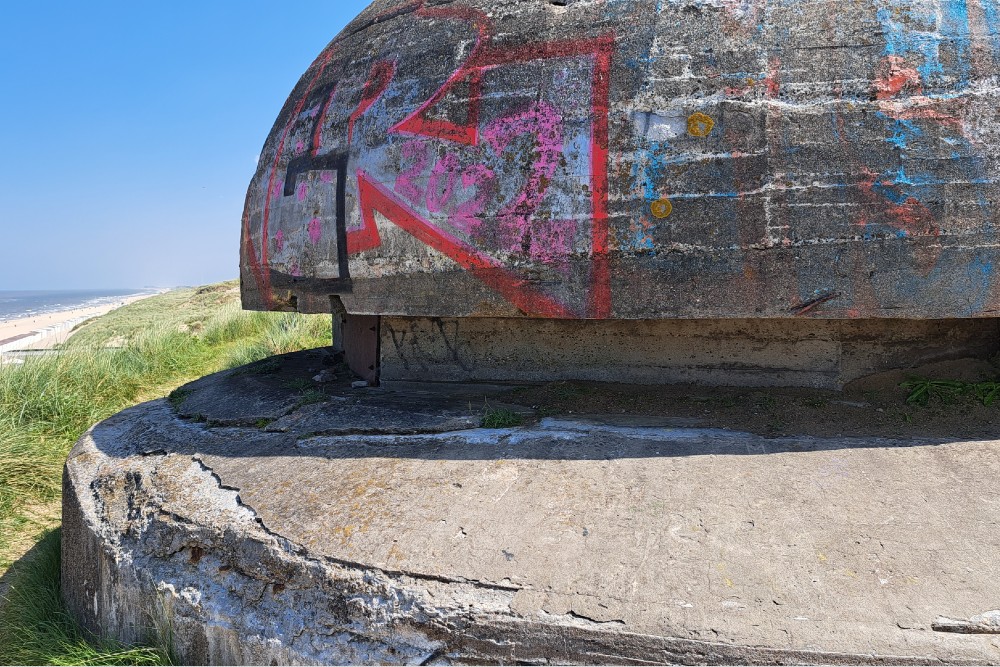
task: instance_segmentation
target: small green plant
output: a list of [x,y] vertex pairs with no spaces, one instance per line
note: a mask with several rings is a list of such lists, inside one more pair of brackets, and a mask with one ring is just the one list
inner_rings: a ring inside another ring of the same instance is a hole
[[305,378],[296,378],[286,382],[281,385],[285,388],[301,392],[304,392],[314,388],[314,382]]
[[491,408],[486,411],[481,421],[481,427],[491,429],[509,428],[522,425],[524,421],[522,415],[507,408]]
[[925,406],[933,399],[946,404],[952,404],[961,396],[971,394],[986,407],[991,406],[1000,396],[1000,381],[988,381],[973,383],[951,380],[935,380],[923,378],[912,378],[900,384],[900,387],[909,392],[906,400],[909,404]]
[[310,389],[301,393],[300,397],[297,403],[298,408],[308,405],[325,402],[329,397],[322,391],[315,389]]
[[186,398],[190,395],[190,390],[183,388],[174,389],[168,396],[168,401],[175,410],[180,410],[181,407]]
[[679,398],[679,402],[688,402],[700,404],[710,408],[731,408],[737,406],[737,401],[734,397],[724,395],[720,396],[712,395],[687,395]]
[[984,406],[989,406],[995,402],[1000,396],[1000,382],[995,381],[993,382],[982,382],[973,386],[973,390],[977,398],[981,401]]
[[769,429],[773,432],[781,432],[785,430],[788,424],[785,420],[778,416],[774,416],[768,421],[768,425]]
[[239,345],[235,351],[230,353],[225,362],[228,367],[241,367],[232,374],[237,375],[266,375],[275,373],[281,369],[280,361],[273,359],[265,359],[259,360],[261,356],[268,356],[267,347],[260,343],[255,343],[248,345]]
[[827,407],[828,403],[828,399],[821,397],[806,397],[808,398],[803,398],[801,402],[804,406],[816,408],[823,408]]
[[769,409],[775,408],[778,404],[778,399],[769,393],[765,393],[759,396],[759,405],[764,408]]
[[934,380],[919,378],[915,378],[902,383],[901,387],[909,392],[906,403],[917,405],[926,406],[932,398],[937,399],[947,404],[953,403],[958,396],[966,392],[967,388],[966,383],[960,381],[940,380]]

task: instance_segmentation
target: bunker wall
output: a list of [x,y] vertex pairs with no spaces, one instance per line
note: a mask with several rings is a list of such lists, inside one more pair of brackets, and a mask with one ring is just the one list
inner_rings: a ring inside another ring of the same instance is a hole
[[527,382],[561,380],[585,380],[648,384],[687,383],[699,385],[759,386],[803,386],[838,390],[853,380],[875,373],[965,357],[986,358],[1000,351],[1000,319],[911,320],[872,320],[868,321],[784,319],[690,320],[656,320],[607,322],[494,318],[410,318],[384,317],[380,326],[381,382],[390,385],[394,381],[482,381]]
[[242,248],[244,305],[252,309],[325,310],[336,293],[351,314],[458,317],[524,316],[561,319],[781,318],[928,318],[996,317],[999,313],[998,94],[995,77],[1000,60],[1000,1],[862,0],[853,3],[788,0],[568,0],[382,0],[374,3],[321,53],[290,95],[265,145],[246,199]]

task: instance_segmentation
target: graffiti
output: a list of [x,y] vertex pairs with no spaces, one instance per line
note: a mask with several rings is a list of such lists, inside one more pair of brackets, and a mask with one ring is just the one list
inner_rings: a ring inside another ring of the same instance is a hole
[[510,301],[527,312],[549,317],[569,317],[573,314],[563,305],[531,287],[524,284],[525,280],[495,259],[422,219],[364,172],[358,172],[358,179],[361,201],[365,202],[362,206],[362,215],[366,226],[375,226],[375,212],[379,213],[424,244],[445,255]]
[[[462,167],[454,152],[446,155],[433,165],[424,192],[415,183],[424,176],[428,161],[425,150],[411,140],[404,146],[403,155],[412,162],[395,180],[396,190],[414,204],[423,201],[429,214],[447,212],[447,223],[455,233],[466,234],[479,251],[509,257],[521,254],[530,260],[558,266],[571,250],[576,223],[565,219],[540,219],[536,216],[564,155],[566,136],[560,112],[549,102],[539,101],[509,111],[482,128],[482,90],[490,75],[501,69],[534,62],[586,58],[591,60],[590,168],[592,209],[590,213],[591,276],[588,300],[573,309],[564,303],[557,310],[565,315],[607,317],[610,312],[610,289],[607,265],[608,242],[607,215],[607,101],[613,40],[609,35],[596,40],[531,43],[517,47],[494,48],[489,43],[489,20],[460,9],[440,8],[427,15],[475,21],[478,37],[469,57],[424,104],[390,129],[390,133],[441,140],[474,149],[491,149],[492,157],[471,151],[471,164]],[[513,144],[536,155],[517,193],[491,217],[496,226],[484,230],[485,210],[490,194],[498,192],[498,176],[504,169],[503,156]],[[454,89],[465,86],[464,120],[435,117],[431,114]],[[506,299],[529,314],[543,315],[553,312],[548,297],[540,301],[525,287],[525,298],[510,298],[510,290],[500,290]],[[474,191],[465,201],[455,201],[460,181],[462,193]],[[419,215],[411,208],[407,221]],[[510,278],[523,285],[525,279]]]
[[[475,0],[439,4],[413,0],[375,9],[317,59],[295,91],[273,133],[249,196],[243,227],[243,264],[264,307],[272,305],[275,281],[349,296],[357,286],[377,295],[373,281],[404,275],[422,304],[439,276],[466,275],[525,316],[578,318],[738,315],[852,317],[899,315],[981,316],[1000,308],[996,282],[995,193],[996,93],[988,84],[1000,59],[1000,0],[864,0],[850,15],[829,14],[819,4],[779,0],[615,0],[552,15],[544,2],[507,12]],[[440,314],[496,308],[463,301],[459,290]],[[385,294],[391,312],[409,313],[404,297]],[[638,289],[655,297],[648,305],[629,296]],[[630,25],[655,4],[654,20]],[[358,47],[361,31],[378,47]],[[534,27],[553,20],[541,38]]]
[[[325,63],[306,87],[278,144],[263,207],[262,237],[271,235],[273,206],[289,212],[291,204],[282,200],[293,195],[308,209],[314,182],[310,175],[321,171],[327,184],[335,177],[338,189],[356,201],[357,217],[350,216],[338,195],[336,216],[327,216],[342,237],[337,245],[339,276],[350,280],[350,257],[381,247],[383,240],[374,211],[389,218],[390,222],[482,278],[491,285],[507,284],[497,291],[528,314],[606,317],[611,307],[606,260],[608,249],[607,212],[607,102],[612,38],[534,43],[503,49],[491,47],[489,21],[480,14],[459,8],[424,8],[421,4],[416,10],[421,16],[473,22],[477,38],[469,56],[434,94],[388,130],[390,135],[413,136],[399,148],[400,160],[378,165],[378,148],[366,148],[369,154],[358,160],[352,156],[356,127],[392,86],[398,64],[387,59],[374,64],[352,112],[347,116],[347,141],[340,151],[326,152],[321,142],[339,98],[347,88],[343,81],[317,88]],[[570,138],[558,108],[542,99],[507,110],[483,125],[481,90],[493,74],[505,68],[559,60],[589,60],[593,81],[590,110],[586,122],[592,126],[589,139],[589,174],[592,210],[569,218],[538,216],[541,208],[554,205],[547,197],[553,182],[575,176],[566,170],[565,144]],[[523,276],[495,271],[507,259],[517,256],[561,270],[577,242],[579,219],[585,218],[590,227],[592,271],[588,292],[572,307],[531,293]],[[436,117],[436,110],[458,86],[463,86],[464,119]],[[307,240],[314,247],[327,237],[322,211],[315,210],[307,225]],[[278,182],[279,164],[288,137],[300,137],[285,170],[283,185]],[[500,192],[498,172],[508,171],[515,164],[513,178],[521,183],[516,192]],[[285,265],[296,260],[295,251],[306,252],[301,244],[290,247],[291,233],[282,229]],[[525,149],[536,154],[523,178],[515,162]],[[449,151],[432,162],[430,152],[441,148],[435,142],[454,144]],[[263,294],[269,290],[268,277],[255,269]],[[262,244],[260,265],[268,264],[267,242]],[[507,201],[490,212],[487,205],[496,199]],[[382,185],[391,182],[395,193],[388,193]],[[293,210],[287,217],[294,220],[301,214]],[[364,169],[348,169],[353,161]]]
[[[365,85],[361,101],[348,120],[348,143],[353,141],[355,123],[385,92],[395,75],[396,65],[392,62],[382,61],[375,64],[368,80]],[[323,130],[323,120],[317,123],[316,130],[317,134]]]
[[[249,207],[244,211],[243,226],[243,253],[259,288],[263,292],[265,303],[271,304],[271,282],[268,257],[270,210],[270,200],[279,186],[278,177],[278,169],[291,128],[290,123],[281,135],[267,179],[265,202],[263,209],[260,234],[261,242],[256,248],[252,238],[253,234],[250,227],[250,212]],[[309,87],[311,88],[330,62],[332,51],[327,51],[319,57],[312,67],[317,70]],[[303,98],[298,102],[292,115],[296,117],[301,113],[307,100]],[[284,236],[283,231],[279,245],[284,249]]]
[[[412,141],[402,145],[403,163],[410,162],[410,167],[402,170],[395,182],[395,191],[414,206],[423,203],[431,213],[447,213],[447,225],[465,234],[474,235],[481,225],[488,198],[496,192],[496,176],[490,168],[481,164],[462,165],[454,154],[446,154],[431,166],[429,154],[430,147],[422,141]],[[420,185],[426,180],[426,188]]]

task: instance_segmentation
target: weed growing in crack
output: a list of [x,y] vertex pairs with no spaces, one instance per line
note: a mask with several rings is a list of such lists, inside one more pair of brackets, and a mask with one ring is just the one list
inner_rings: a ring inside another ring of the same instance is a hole
[[309,379],[303,378],[296,378],[286,382],[282,385],[284,388],[296,391],[303,392],[313,389],[315,383]]
[[324,402],[328,400],[328,395],[322,391],[315,389],[310,389],[301,393],[300,397],[295,407],[301,407]]
[[184,401],[190,395],[191,391],[183,388],[177,388],[168,395],[168,400],[174,410],[179,411]]
[[802,405],[809,407],[816,408],[826,408],[829,403],[828,399],[821,397],[808,397],[801,400]]
[[507,408],[493,408],[486,411],[481,421],[481,427],[491,429],[511,428],[522,425],[524,422],[523,416],[516,412]]
[[234,356],[233,366],[243,366],[234,371],[232,375],[266,375],[275,373],[281,369],[281,365],[279,361],[272,359],[266,359],[254,362],[244,366],[240,362],[240,355],[245,353],[255,357],[257,352],[253,349],[250,353],[246,353],[244,349]]
[[974,397],[985,406],[991,406],[1000,396],[1000,381],[987,381],[976,383],[948,380],[935,380],[923,378],[913,378],[900,384],[901,388],[908,391],[907,403],[914,405],[926,406],[933,400],[949,405],[956,403],[961,397],[970,395]]

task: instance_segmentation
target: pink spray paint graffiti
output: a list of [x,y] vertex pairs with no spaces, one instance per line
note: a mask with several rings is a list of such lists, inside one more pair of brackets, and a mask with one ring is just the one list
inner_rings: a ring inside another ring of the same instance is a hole
[[524,135],[533,137],[535,159],[531,165],[529,177],[516,199],[498,213],[500,242],[501,248],[508,251],[520,249],[532,240],[533,218],[558,165],[558,161],[563,151],[563,128],[558,112],[547,104],[537,102],[525,111],[496,121],[485,129],[483,133],[488,143],[497,154],[501,155],[517,137]]

